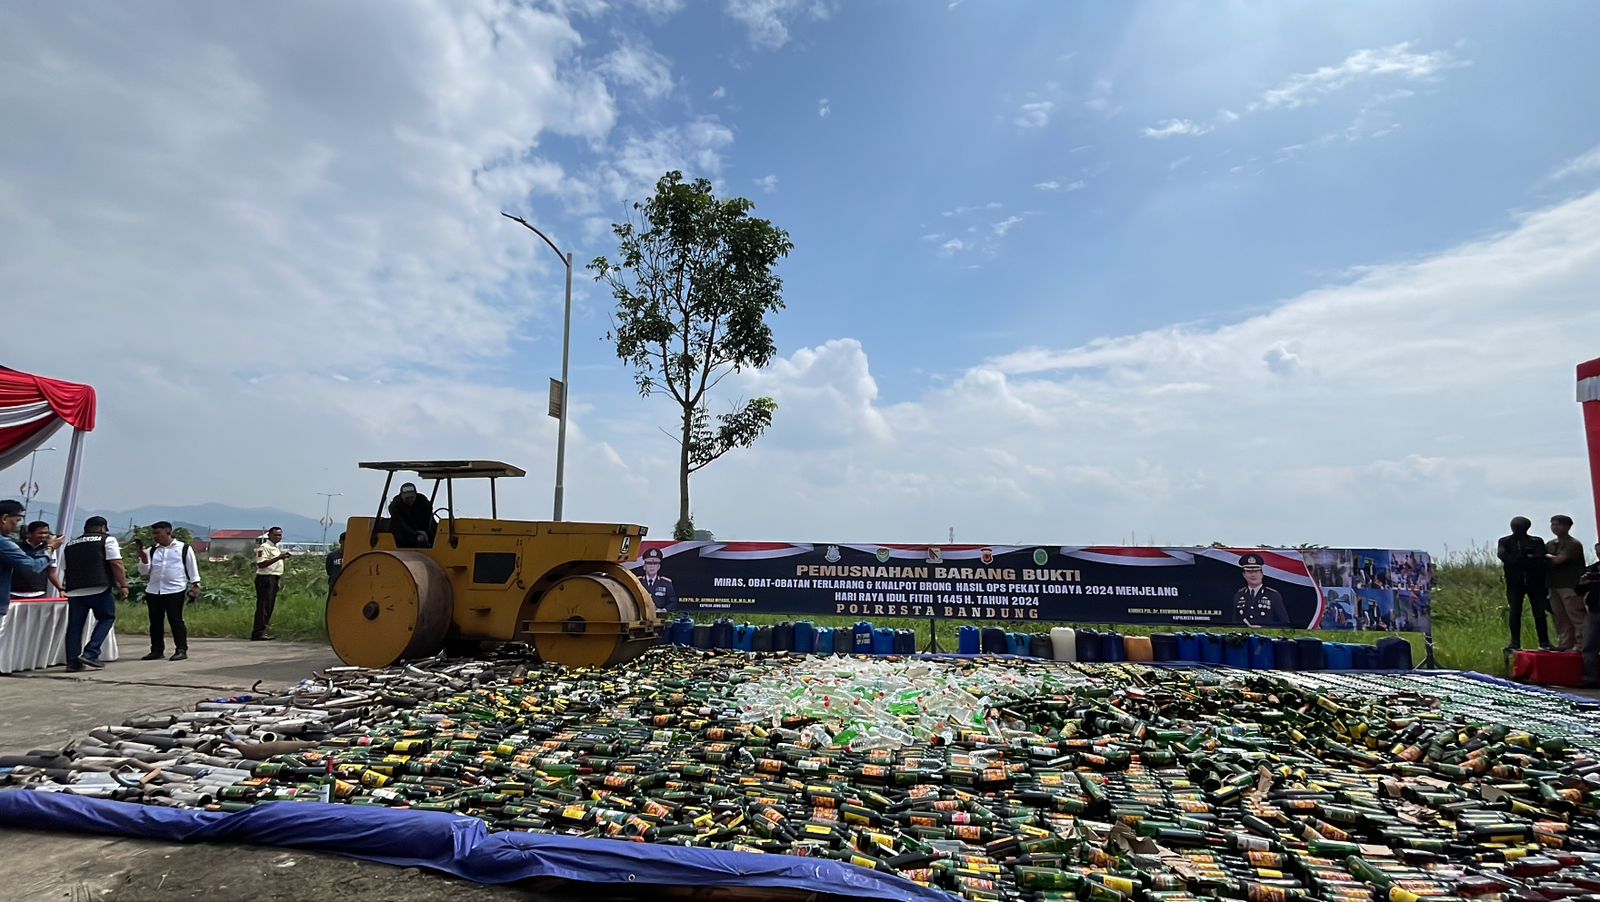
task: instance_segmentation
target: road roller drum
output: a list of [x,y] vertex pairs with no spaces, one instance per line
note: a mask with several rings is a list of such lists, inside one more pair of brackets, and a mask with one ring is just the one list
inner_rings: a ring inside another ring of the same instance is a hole
[[333,588],[327,607],[326,624],[333,650],[345,663],[367,667],[383,667],[400,660],[434,656],[444,644],[452,617],[451,587],[441,567],[420,552],[379,550],[360,555],[346,562]]
[[573,666],[612,666],[635,658],[656,643],[659,625],[653,603],[632,576],[600,572],[567,576],[554,583],[535,603],[530,623],[526,627],[542,660]]

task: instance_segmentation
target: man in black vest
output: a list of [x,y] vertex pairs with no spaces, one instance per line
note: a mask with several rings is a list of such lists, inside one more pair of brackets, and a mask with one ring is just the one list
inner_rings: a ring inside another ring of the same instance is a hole
[[329,597],[331,600],[331,593],[335,582],[343,567],[343,546],[346,540],[346,533],[341,533],[339,537],[339,544],[328,552],[325,559],[325,564]]
[[41,558],[49,562],[43,572],[18,569],[12,570],[11,587],[12,599],[25,598],[42,598],[61,591],[61,585],[49,545],[51,534],[49,524],[43,521],[35,521],[28,524],[18,544],[21,551],[33,558]]
[[[62,552],[63,570],[68,606],[68,619],[66,633],[66,669],[70,672],[82,671],[86,667],[98,669],[105,667],[99,658],[104,641],[110,633],[116,617],[116,601],[128,597],[127,579],[117,539],[109,535],[106,518],[95,516],[85,521],[84,534],[66,544]],[[83,633],[89,613],[94,613],[95,625],[86,644],[83,640]]]

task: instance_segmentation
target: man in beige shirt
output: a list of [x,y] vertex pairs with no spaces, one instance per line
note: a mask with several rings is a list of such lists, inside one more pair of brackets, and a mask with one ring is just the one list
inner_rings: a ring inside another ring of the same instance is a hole
[[1558,629],[1557,651],[1579,651],[1584,643],[1583,631],[1585,626],[1586,616],[1584,603],[1579,593],[1579,585],[1586,563],[1582,543],[1570,535],[1574,520],[1568,515],[1555,515],[1550,522],[1554,538],[1547,542],[1547,556],[1546,585],[1548,590],[1550,607]]
[[256,549],[256,576],[255,580],[256,606],[254,625],[251,637],[252,641],[272,640],[276,638],[266,633],[274,610],[284,568],[284,561],[291,557],[291,553],[280,548],[284,532],[278,526],[268,530],[265,540]]

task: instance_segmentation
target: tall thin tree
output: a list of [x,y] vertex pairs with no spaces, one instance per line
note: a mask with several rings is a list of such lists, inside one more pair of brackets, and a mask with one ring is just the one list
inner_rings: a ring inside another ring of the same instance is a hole
[[708,410],[711,392],[729,373],[766,366],[777,352],[767,317],[784,306],[776,264],[794,248],[788,233],[751,214],[754,204],[746,198],[718,199],[705,178],[686,183],[681,172],[671,171],[659,180],[650,199],[634,204],[629,221],[612,226],[620,247],[615,261],[599,256],[589,266],[597,280],[607,284],[617,302],[609,337],[619,357],[632,365],[641,396],[665,391],[678,406],[679,512],[673,535],[680,540],[693,538],[694,530],[690,501],[690,476],[735,448],[748,448],[771,424],[776,405],[768,396],[737,403],[713,419]]

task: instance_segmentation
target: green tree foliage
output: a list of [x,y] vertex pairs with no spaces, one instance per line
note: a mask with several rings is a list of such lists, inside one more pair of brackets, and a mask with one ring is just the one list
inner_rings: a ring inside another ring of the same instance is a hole
[[610,335],[619,357],[632,365],[641,395],[666,392],[678,406],[680,511],[673,535],[680,540],[694,537],[688,477],[734,449],[749,447],[771,424],[776,403],[766,396],[738,403],[713,419],[708,410],[708,393],[731,372],[765,366],[777,352],[767,317],[784,306],[775,265],[793,249],[788,233],[751,214],[754,204],[746,198],[718,199],[705,178],[686,183],[681,172],[671,171],[658,181],[653,197],[635,205],[629,221],[612,226],[620,245],[616,260],[598,256],[588,267],[611,290],[617,303]]

